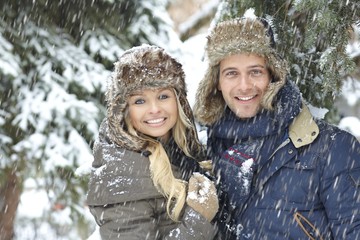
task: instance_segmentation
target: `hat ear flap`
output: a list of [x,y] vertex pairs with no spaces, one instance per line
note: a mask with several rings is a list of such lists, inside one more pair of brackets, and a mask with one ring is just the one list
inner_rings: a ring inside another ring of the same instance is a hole
[[[262,99],[261,104],[263,108],[269,110],[273,110],[273,101],[276,95],[283,86],[285,85],[287,72],[287,63],[285,60],[281,59],[279,55],[278,55],[274,52],[273,54],[268,57],[269,65],[270,70],[272,75],[272,80],[269,85]],[[278,67],[275,69],[274,65]]]
[[283,85],[283,83],[278,81],[276,82],[271,82],[268,87],[265,93],[262,98],[261,104],[264,109],[272,110],[273,108],[273,101],[276,95],[279,91]]
[[225,107],[225,102],[223,98],[222,94],[218,87],[219,83],[219,65],[208,68],[203,79],[200,81],[199,86],[197,90],[197,96],[193,110],[195,118],[202,124],[209,125],[215,122],[221,118],[223,111]]

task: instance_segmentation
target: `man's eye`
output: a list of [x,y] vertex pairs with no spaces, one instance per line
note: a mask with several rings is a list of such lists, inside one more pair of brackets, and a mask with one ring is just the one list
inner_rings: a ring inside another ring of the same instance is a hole
[[261,76],[262,75],[262,71],[260,70],[255,69],[253,70],[249,73],[253,76]]
[[229,71],[228,73],[227,71],[225,75],[228,76],[233,76],[237,75],[237,72],[235,71]]
[[143,99],[138,99],[134,101],[134,104],[141,104],[145,103],[145,100]]

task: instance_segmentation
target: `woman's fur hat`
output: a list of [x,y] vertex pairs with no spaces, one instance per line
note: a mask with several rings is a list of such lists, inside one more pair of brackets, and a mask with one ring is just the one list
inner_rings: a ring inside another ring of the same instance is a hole
[[[123,53],[115,64],[115,68],[109,81],[106,95],[107,107],[108,134],[111,140],[120,146],[131,150],[140,151],[146,147],[146,142],[138,137],[130,134],[127,130],[125,119],[128,109],[128,98],[132,92],[146,89],[173,88],[178,96],[183,111],[190,121],[194,121],[191,109],[186,97],[185,75],[181,64],[169,55],[161,48],[156,46],[152,46],[144,44],[140,46],[131,48]],[[193,139],[197,137],[196,132],[194,131],[190,133],[189,139]]]
[[287,65],[286,61],[280,58],[275,49],[275,43],[272,30],[268,23],[262,18],[248,18],[234,19],[222,22],[216,25],[209,35],[206,47],[206,51],[209,65],[204,77],[199,85],[196,96],[196,101],[194,107],[194,114],[196,118],[201,124],[210,125],[220,119],[224,111],[226,104],[221,93],[217,88],[219,79],[219,65],[220,61],[229,56],[242,53],[252,53],[265,58],[272,76],[272,80],[262,100],[262,106],[266,109],[272,109],[272,103],[275,96],[281,87],[285,84],[287,71]]

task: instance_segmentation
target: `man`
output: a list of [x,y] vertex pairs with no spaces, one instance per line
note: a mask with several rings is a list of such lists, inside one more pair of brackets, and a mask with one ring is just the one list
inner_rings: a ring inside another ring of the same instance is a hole
[[348,133],[319,119],[314,119],[302,99],[297,87],[287,76],[287,65],[275,50],[272,30],[265,20],[253,16],[219,23],[209,35],[206,50],[209,66],[204,78],[199,85],[194,108],[194,114],[199,122],[208,127],[208,157],[213,160],[215,174],[219,177],[219,193],[221,210],[218,215],[219,239],[360,239],[360,145],[357,139]]

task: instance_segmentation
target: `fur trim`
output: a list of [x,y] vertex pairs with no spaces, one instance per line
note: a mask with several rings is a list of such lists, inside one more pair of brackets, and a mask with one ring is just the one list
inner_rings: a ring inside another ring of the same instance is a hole
[[217,88],[219,76],[219,65],[220,61],[229,56],[241,53],[252,53],[266,58],[266,60],[273,78],[262,100],[262,106],[266,109],[272,109],[273,99],[281,87],[285,84],[287,72],[287,64],[285,60],[281,59],[274,48],[274,41],[271,28],[265,20],[257,18],[242,18],[221,22],[215,26],[208,37],[206,49],[209,65],[204,77],[200,82],[198,90],[196,95],[197,97],[194,107],[194,114],[198,121],[203,124],[208,125],[212,124],[222,117],[226,105],[221,93]]
[[107,114],[109,129],[109,135],[110,139],[120,146],[131,150],[140,151],[146,146],[146,142],[130,134],[126,128],[125,117],[127,113],[128,105],[127,100],[132,92],[146,89],[169,88],[174,88],[178,96],[185,113],[190,120],[193,120],[191,109],[186,97],[185,75],[182,68],[182,65],[169,55],[161,48],[144,44],[138,47],[134,47],[124,52],[123,54],[115,64],[115,68],[108,84],[108,89],[106,94],[107,108]]

